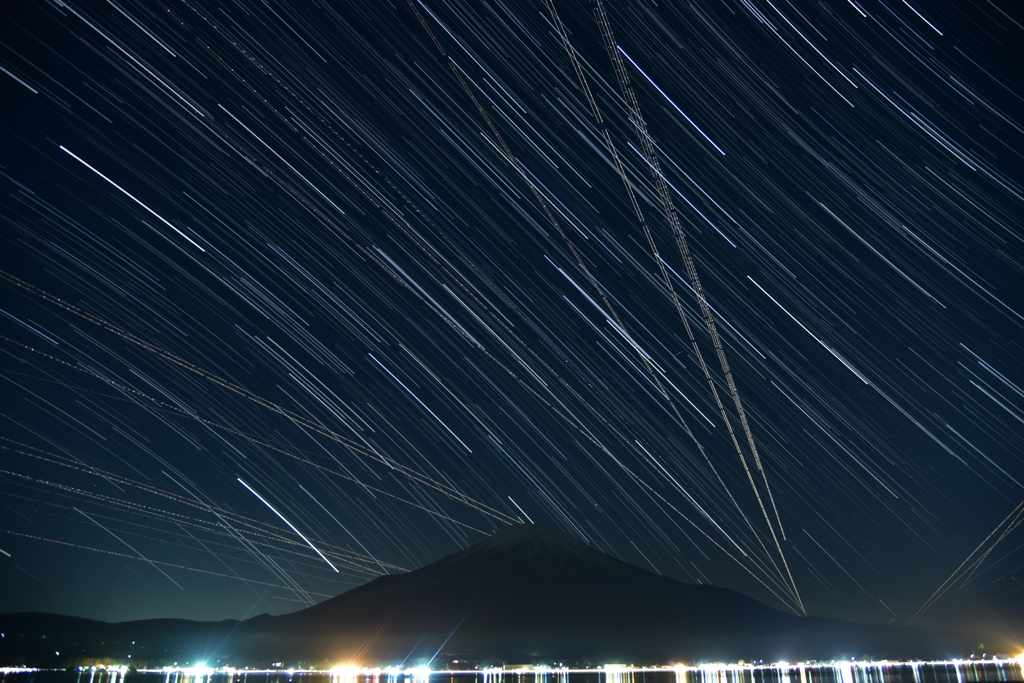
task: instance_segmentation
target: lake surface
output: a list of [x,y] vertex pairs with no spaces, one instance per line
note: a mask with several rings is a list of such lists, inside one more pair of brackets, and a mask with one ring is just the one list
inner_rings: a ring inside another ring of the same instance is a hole
[[187,670],[131,671],[92,669],[76,670],[0,670],[0,683],[998,683],[1024,683],[1024,659],[1012,660],[966,660],[935,662],[841,662],[814,664],[728,665],[678,666],[670,668],[634,668],[612,665],[591,669],[543,669],[531,667],[461,671],[416,669],[309,671],[274,670],[270,671],[205,671]]

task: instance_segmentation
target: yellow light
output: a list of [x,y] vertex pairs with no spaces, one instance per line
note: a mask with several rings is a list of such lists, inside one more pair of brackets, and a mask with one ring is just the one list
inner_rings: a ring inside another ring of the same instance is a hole
[[343,664],[337,664],[330,669],[331,675],[342,676],[356,676],[363,670],[358,664],[348,663]]

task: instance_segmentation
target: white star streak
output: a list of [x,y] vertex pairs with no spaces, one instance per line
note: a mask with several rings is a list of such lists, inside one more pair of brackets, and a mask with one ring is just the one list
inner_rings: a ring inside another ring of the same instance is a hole
[[338,574],[339,571],[306,537],[264,498],[245,482],[241,479],[237,477],[237,481],[243,485],[247,489],[262,502],[291,529]]

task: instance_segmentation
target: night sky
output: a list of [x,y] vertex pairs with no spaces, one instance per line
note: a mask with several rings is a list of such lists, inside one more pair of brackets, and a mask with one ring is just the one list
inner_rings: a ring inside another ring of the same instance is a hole
[[905,625],[959,566],[960,572],[921,624],[957,604],[1023,605],[1024,385],[1024,15],[1006,0],[661,0],[328,1],[232,0],[31,0],[2,3],[0,25],[0,611],[52,611],[112,620],[166,616],[217,620],[296,610],[387,573],[414,569],[521,521],[553,524],[609,554],[680,580],[731,586],[782,610]]

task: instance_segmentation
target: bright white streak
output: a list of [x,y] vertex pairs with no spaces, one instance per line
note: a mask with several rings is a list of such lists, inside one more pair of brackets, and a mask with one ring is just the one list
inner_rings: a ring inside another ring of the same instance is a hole
[[827,350],[862,381],[866,384],[871,384],[864,376],[837,352],[816,336],[786,309],[773,297],[749,276],[747,276],[750,281],[779,307],[784,312],[817,342]]
[[533,520],[529,516],[521,507],[521,506],[512,499],[511,496],[507,496],[508,498],[515,506],[526,518],[531,524],[534,524]]
[[337,573],[341,573],[294,525],[293,525],[282,515],[265,499],[244,481],[237,477],[238,481],[262,502],[290,528],[333,569]]
[[34,88],[17,76],[5,68],[0,65],[0,71],[2,71],[23,86],[29,90],[34,94],[38,94],[38,90]]
[[940,30],[927,19],[916,9],[905,0],[902,2],[909,8],[923,21],[930,27],[937,32],[941,36],[945,34]]
[[60,149],[68,154],[98,175],[131,199],[151,214],[176,232],[201,251],[207,251],[199,245],[180,230],[136,198],[79,157],[63,146],[61,144]]
[[724,156],[725,152],[689,117],[643,70],[625,51],[620,45],[616,45],[617,48],[637,69],[666,99],[678,112],[684,116],[689,123],[711,144]]

